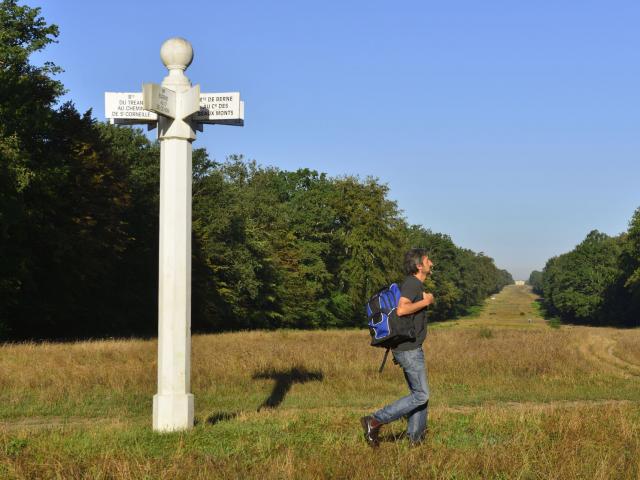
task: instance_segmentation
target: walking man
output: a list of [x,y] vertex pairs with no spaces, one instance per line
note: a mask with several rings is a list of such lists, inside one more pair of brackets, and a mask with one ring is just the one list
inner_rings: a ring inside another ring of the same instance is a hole
[[378,436],[381,426],[405,416],[408,421],[407,434],[411,444],[418,444],[423,440],[427,422],[429,391],[422,345],[426,337],[427,329],[427,318],[426,307],[434,302],[433,294],[424,292],[424,281],[430,273],[433,264],[424,249],[415,248],[406,253],[404,261],[405,278],[400,288],[401,295],[397,308],[397,316],[412,316],[414,321],[416,336],[415,340],[402,343],[392,350],[395,362],[401,366],[409,389],[409,395],[399,399],[393,403],[384,407],[372,414],[361,418],[365,439],[370,446],[377,447],[379,443]]

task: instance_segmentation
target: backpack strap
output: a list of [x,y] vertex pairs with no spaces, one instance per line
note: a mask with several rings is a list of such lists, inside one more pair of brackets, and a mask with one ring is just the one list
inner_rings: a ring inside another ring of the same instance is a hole
[[384,355],[383,360],[379,369],[379,373],[382,373],[383,370],[387,359],[390,348],[387,348]]

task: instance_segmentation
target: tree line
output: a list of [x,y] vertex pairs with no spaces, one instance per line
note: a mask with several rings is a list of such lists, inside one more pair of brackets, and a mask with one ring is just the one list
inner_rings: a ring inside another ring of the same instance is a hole
[[[57,39],[58,29],[39,16],[39,9],[20,5],[14,0],[0,2],[0,21],[3,34],[0,56],[0,339],[73,338],[107,336],[153,335],[157,328],[158,223],[159,201],[159,144],[148,140],[139,129],[114,127],[94,120],[91,110],[81,115],[72,103],[57,104],[65,88],[54,76],[61,70],[53,64],[31,65],[29,56]],[[396,203],[388,199],[388,187],[374,178],[334,177],[309,169],[286,171],[233,156],[220,163],[211,159],[203,148],[193,152],[193,247],[192,324],[195,331],[265,328],[327,328],[365,325],[363,306],[368,296],[390,282],[400,280],[403,253],[412,246],[427,247],[437,266],[430,284],[437,299],[432,319],[456,317],[514,280],[508,272],[498,269],[489,256],[456,246],[449,236],[407,223]]]
[[543,304],[549,315],[558,317],[565,322],[598,325],[631,326],[640,326],[640,207],[633,214],[627,231],[617,236],[609,236],[596,230],[589,233],[584,240],[571,251],[548,260],[542,272],[536,271],[531,273],[529,281],[535,292],[543,296]]

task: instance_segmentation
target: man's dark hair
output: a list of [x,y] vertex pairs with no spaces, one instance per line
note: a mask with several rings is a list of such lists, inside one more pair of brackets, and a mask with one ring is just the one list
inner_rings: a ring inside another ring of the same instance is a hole
[[413,248],[405,254],[404,263],[404,269],[406,275],[412,275],[417,274],[418,270],[417,266],[422,263],[422,258],[426,256],[428,257],[428,251],[423,248]]

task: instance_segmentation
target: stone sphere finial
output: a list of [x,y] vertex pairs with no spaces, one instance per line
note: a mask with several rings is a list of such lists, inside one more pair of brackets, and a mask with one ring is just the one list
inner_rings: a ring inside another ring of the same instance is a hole
[[167,40],[161,46],[160,54],[162,61],[167,68],[167,69],[172,70],[178,69],[184,71],[192,62],[194,54],[190,42],[182,38],[175,37]]

